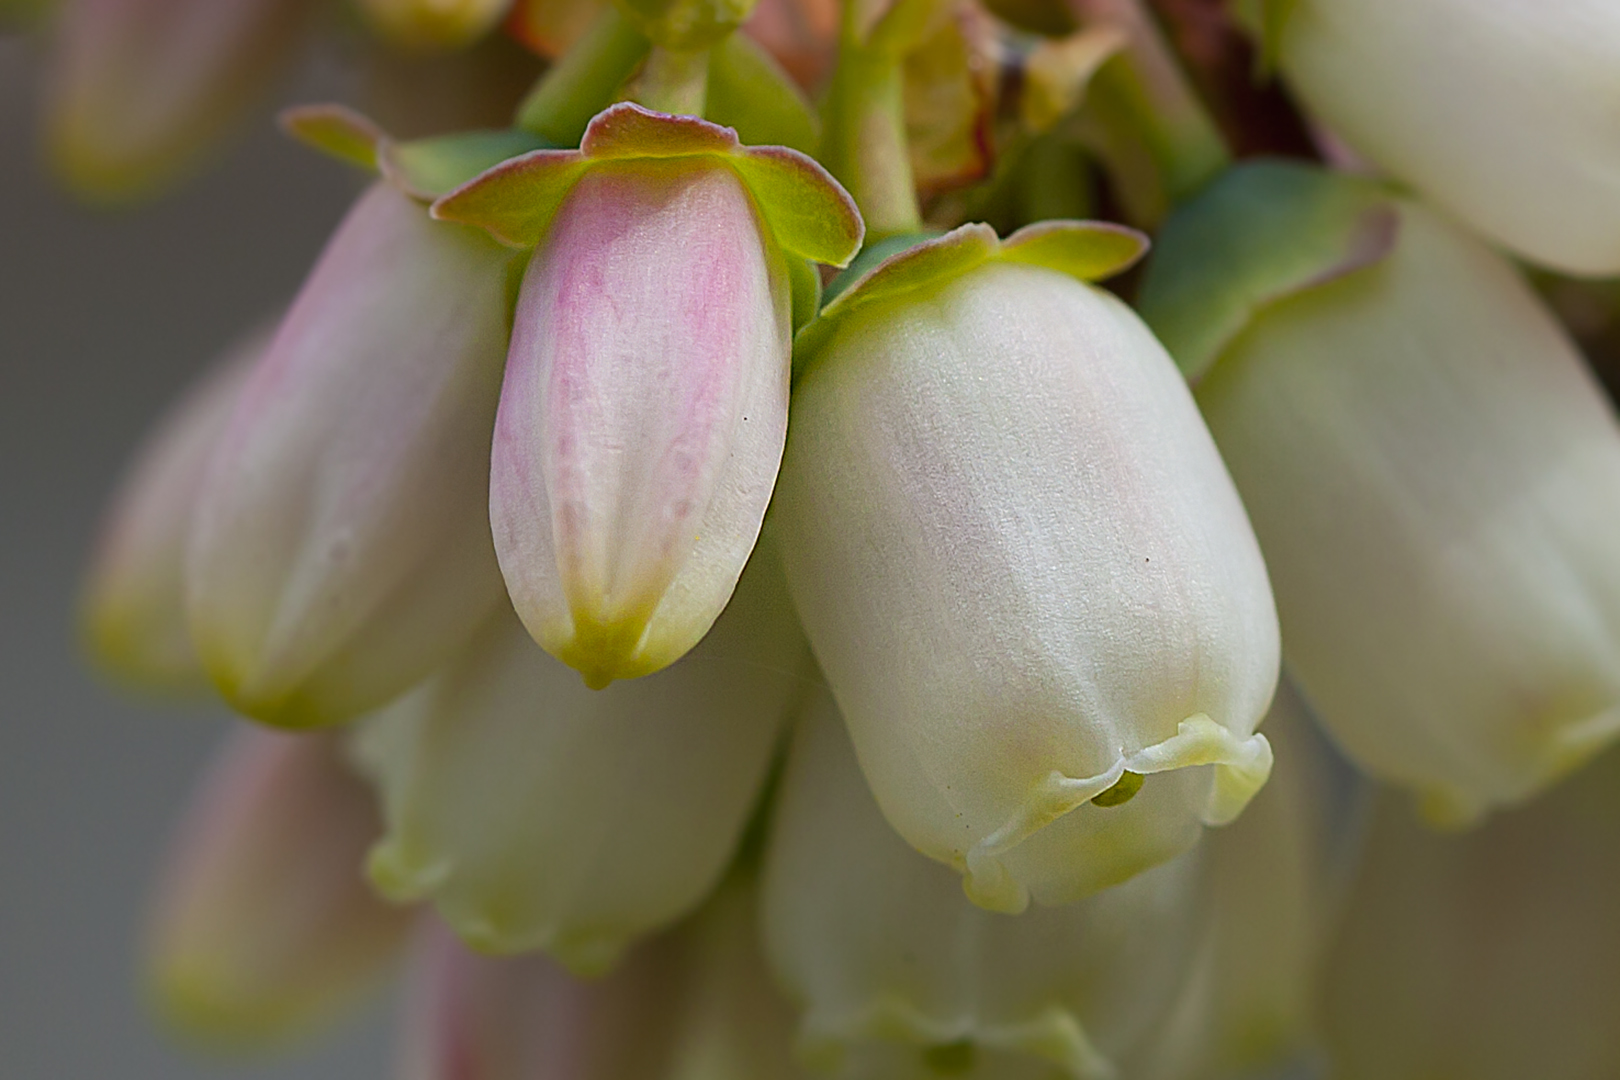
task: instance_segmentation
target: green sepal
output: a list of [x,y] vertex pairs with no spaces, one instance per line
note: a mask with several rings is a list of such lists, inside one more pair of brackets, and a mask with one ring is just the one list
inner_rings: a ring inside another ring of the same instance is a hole
[[795,342],[795,377],[799,377],[852,314],[875,305],[896,303],[910,294],[929,289],[994,260],[1039,265],[1090,283],[1127,269],[1148,250],[1147,236],[1127,227],[1108,222],[1052,221],[1025,227],[1002,241],[988,225],[970,222],[940,237],[910,243],[900,253],[891,255],[838,292],[822,309],[819,317],[797,334]]
[[548,146],[541,136],[519,129],[477,130],[402,142],[394,140],[378,125],[354,109],[333,103],[291,107],[280,114],[279,123],[290,136],[343,163],[376,172],[404,193],[427,203],[506,160]]
[[926,229],[921,231],[890,235],[865,244],[854,260],[829,283],[821,298],[821,305],[830,303],[884,261],[927,241],[937,239],[946,234],[944,229]]
[[380,156],[389,139],[385,132],[366,116],[351,108],[337,104],[315,104],[290,107],[279,114],[278,123],[287,134],[306,145],[343,163],[373,171],[380,170]]
[[389,142],[378,154],[378,163],[384,175],[409,195],[429,202],[504,161],[549,145],[542,137],[520,129],[494,129],[470,131],[404,142]]
[[482,227],[503,243],[516,247],[535,247],[543,238],[560,204],[585,171],[601,162],[709,158],[732,168],[749,190],[777,243],[787,255],[844,267],[860,248],[865,228],[852,199],[820,165],[806,155],[781,146],[744,147],[733,130],[690,116],[656,113],[625,101],[599,114],[587,128],[579,150],[541,150],[501,163],[436,201],[432,209],[436,218]]
[[576,147],[592,118],[614,100],[622,85],[646,59],[652,44],[615,8],[609,5],[586,35],[548,69],[517,109],[515,126],[533,132],[557,147]]
[[821,305],[822,291],[820,275],[814,263],[803,258],[789,257],[787,261],[790,287],[792,330],[796,333],[816,316]]
[[779,145],[813,155],[819,142],[819,124],[808,100],[772,56],[747,34],[733,34],[712,51],[709,66],[705,116],[712,122],[735,129],[741,142],[748,145]]
[[1374,181],[1298,163],[1260,161],[1234,167],[1172,216],[1158,235],[1155,254],[1146,271],[1137,309],[1191,382],[1201,378],[1262,309],[1283,299],[1381,261],[1395,245],[1400,216],[1390,191]]

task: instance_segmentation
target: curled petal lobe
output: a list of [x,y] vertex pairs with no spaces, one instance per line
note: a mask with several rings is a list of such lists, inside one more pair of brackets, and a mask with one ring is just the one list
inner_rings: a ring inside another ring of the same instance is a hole
[[846,312],[822,334],[795,387],[794,418],[777,504],[789,582],[815,652],[846,716],[859,758],[887,818],[921,852],[964,871],[970,897],[994,910],[1019,911],[1031,900],[1062,904],[1119,883],[1193,845],[1203,826],[1228,822],[1268,775],[1271,750],[1256,731],[1278,674],[1278,628],[1264,566],[1241,504],[1174,364],[1130,311],[1111,297],[1054,269],[1001,257],[945,259],[940,252],[894,259],[907,273],[935,258],[949,273],[890,289],[882,269],[833,302]]
[[363,876],[363,856],[380,828],[369,790],[345,767],[339,745],[327,735],[295,736],[249,728],[235,732],[183,822],[157,897],[147,941],[149,976],[159,1011],[185,1034],[206,1042],[239,1046],[271,1042],[318,1028],[375,986],[402,945],[411,914],[386,904],[372,893]]
[[699,160],[597,166],[576,183],[524,279],[494,438],[490,513],[502,570],[519,614],[536,641],[595,685],[648,674],[678,659],[700,639],[724,606],[756,539],[774,484],[786,431],[792,295],[785,261],[763,231],[746,189],[729,169]]
[[538,649],[509,612],[495,619],[444,674],[370,723],[362,752],[383,796],[388,833],[371,855],[371,876],[390,896],[432,900],[452,928],[483,951],[510,953],[543,947],[573,970],[597,975],[615,964],[630,942],[691,912],[719,879],[738,842],[769,768],[785,721],[801,692],[807,653],[774,565],[751,566],[730,606],[703,643],[678,665],[646,679],[592,692],[564,665]]
[[258,719],[291,727],[342,722],[397,696],[448,657],[495,606],[502,593],[485,511],[488,451],[506,341],[508,253],[478,233],[430,221],[419,205],[381,182],[358,201],[306,282],[239,400],[203,485],[187,549],[187,602],[192,636],[215,685],[237,709]]
[[107,671],[136,686],[175,691],[207,689],[208,681],[192,643],[184,608],[185,547],[193,510],[213,451],[248,376],[269,342],[267,329],[241,341],[222,362],[191,387],[150,436],[126,476],[110,510],[87,579],[82,603],[86,637],[97,662]]

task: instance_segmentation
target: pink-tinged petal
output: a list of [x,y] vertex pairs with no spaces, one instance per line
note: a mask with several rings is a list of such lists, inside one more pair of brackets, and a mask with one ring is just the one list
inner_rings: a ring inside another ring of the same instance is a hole
[[654,672],[680,657],[700,639],[724,606],[755,541],[773,487],[785,437],[789,368],[790,300],[785,261],[766,237],[747,191],[730,169],[710,159],[597,165],[580,180],[557,215],[549,240],[530,263],[521,294],[493,445],[491,515],[503,573],[520,617],[539,643],[597,685]]
[[470,952],[441,923],[424,919],[413,960],[412,983],[399,1071],[402,1080],[626,1080],[658,1076],[670,1039],[677,973],[671,948],[663,941],[642,948],[619,970],[603,980],[582,981],[542,954],[500,959]]
[[210,686],[191,641],[184,605],[184,554],[192,514],[212,453],[250,372],[268,344],[269,330],[260,330],[237,344],[222,361],[189,389],[152,432],[129,470],[107,516],[87,578],[82,604],[85,639],[99,667],[122,681],[145,689],[186,692],[204,690]]
[[214,683],[237,709],[257,719],[295,727],[334,723],[379,706],[424,677],[458,647],[502,596],[485,507],[489,448],[507,333],[508,254],[479,233],[431,221],[420,206],[385,184],[377,184],[353,208],[303,288],[237,405],[199,498],[188,551],[187,602],[193,639]]
[[620,102],[605,110],[591,121],[582,137],[581,150],[588,157],[603,159],[626,157],[662,157],[701,154],[728,154],[741,149],[736,132],[694,116],[669,114],[647,109],[632,102]]
[[88,197],[111,200],[143,195],[185,171],[255,102],[290,59],[299,43],[312,6],[311,0],[68,0],[56,21],[57,53],[48,102],[47,130],[53,162],[68,181]]
[[359,5],[376,28],[397,43],[408,48],[420,49],[465,47],[486,34],[504,17],[513,0],[359,0]]
[[411,914],[377,899],[361,876],[364,853],[380,829],[370,792],[343,764],[339,743],[325,735],[293,736],[246,727],[233,735],[182,822],[158,895],[148,939],[148,972],[159,1012],[186,1034],[214,1044],[245,1046],[302,1034],[331,1020],[373,987],[401,947]]

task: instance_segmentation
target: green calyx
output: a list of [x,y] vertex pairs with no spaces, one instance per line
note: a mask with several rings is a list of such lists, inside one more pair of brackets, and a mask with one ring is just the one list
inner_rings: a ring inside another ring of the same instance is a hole
[[299,106],[283,112],[279,120],[286,131],[300,141],[344,163],[374,171],[409,196],[425,203],[433,200],[502,161],[549,145],[534,133],[516,129],[478,130],[408,141],[395,141],[365,115],[340,104]]
[[1376,182],[1303,164],[1261,161],[1232,168],[1172,216],[1158,236],[1138,302],[1138,312],[1175,359],[1188,381],[1200,379],[1261,311],[1283,299],[1380,262],[1392,249],[1398,236],[1399,214],[1393,193]]
[[1032,264],[1063,273],[1084,282],[1095,282],[1124,270],[1141,258],[1150,244],[1143,234],[1126,226],[1094,221],[1046,221],[1020,229],[1002,241],[987,224],[969,223],[938,237],[896,236],[880,242],[899,249],[847,284],[836,280],[819,317],[798,333],[795,343],[795,378],[800,378],[850,315],[876,304],[891,304],[993,261]]
[[559,206],[586,171],[603,163],[708,159],[732,169],[748,188],[774,238],[786,255],[841,267],[847,264],[860,248],[865,228],[851,198],[817,162],[801,153],[781,146],[744,147],[733,130],[693,117],[656,113],[625,101],[609,108],[592,120],[578,150],[538,150],[498,164],[435,202],[431,211],[436,218],[481,227],[510,247],[533,247],[542,241]]

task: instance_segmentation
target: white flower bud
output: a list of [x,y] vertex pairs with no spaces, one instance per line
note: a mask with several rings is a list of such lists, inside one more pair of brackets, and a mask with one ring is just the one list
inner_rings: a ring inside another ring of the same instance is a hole
[[1620,733],[1620,450],[1620,432],[1611,408],[1554,319],[1506,260],[1415,203],[1388,200],[1399,221],[1394,248],[1382,261],[1284,298],[1258,312],[1200,383],[1196,394],[1248,507],[1275,585],[1289,670],[1340,745],[1373,775],[1420,790],[1436,819],[1463,822],[1494,805],[1526,798]]
[[1271,752],[1255,731],[1277,680],[1278,630],[1264,565],[1236,494],[1176,367],[1132,312],[1112,296],[1039,264],[1032,248],[1063,243],[1063,228],[1024,230],[967,270],[904,289],[886,284],[967,245],[996,243],[968,226],[930,248],[912,249],[833,302],[849,305],[798,382],[778,501],[788,578],[813,646],[847,719],[861,763],[887,819],[920,852],[960,869],[974,902],[1001,911],[1078,899],[1173,857],[1196,842],[1202,825],[1229,821],[1265,779]]
[[1496,241],[1537,262],[1568,272],[1606,275],[1620,272],[1620,141],[1613,136],[1620,105],[1620,6],[1609,0],[1296,0],[1277,40],[1282,70],[1311,111],[1360,153]]
[[570,669],[537,647],[509,611],[494,620],[448,670],[374,721],[360,752],[382,789],[388,834],[371,856],[372,878],[392,897],[430,899],[461,936],[482,950],[503,953],[543,948],[575,970],[594,974],[610,968],[630,941],[691,911],[718,880],[733,852],[767,773],[784,721],[802,691],[808,658],[777,570],[768,557],[751,565],[726,612],[692,654],[661,674],[592,692]]
[[430,220],[424,207],[379,182],[352,209],[302,289],[237,403],[198,498],[187,558],[187,600],[192,638],[215,684],[233,706],[256,719],[296,727],[338,722],[378,706],[422,679],[459,647],[503,595],[486,513],[489,449],[507,334],[507,275],[511,254],[479,232]]
[[979,1078],[1115,1078],[1115,1062],[1150,1039],[1183,980],[1200,922],[1200,851],[1189,852],[1123,884],[1067,906],[1034,908],[1015,917],[985,911],[966,900],[952,871],[912,851],[888,825],[869,794],[832,697],[822,692],[798,727],[786,771],[767,856],[764,907],[767,954],[788,993],[806,1008],[798,1042],[805,1063],[836,1076],[880,1080],[912,1080],[947,1073]]

